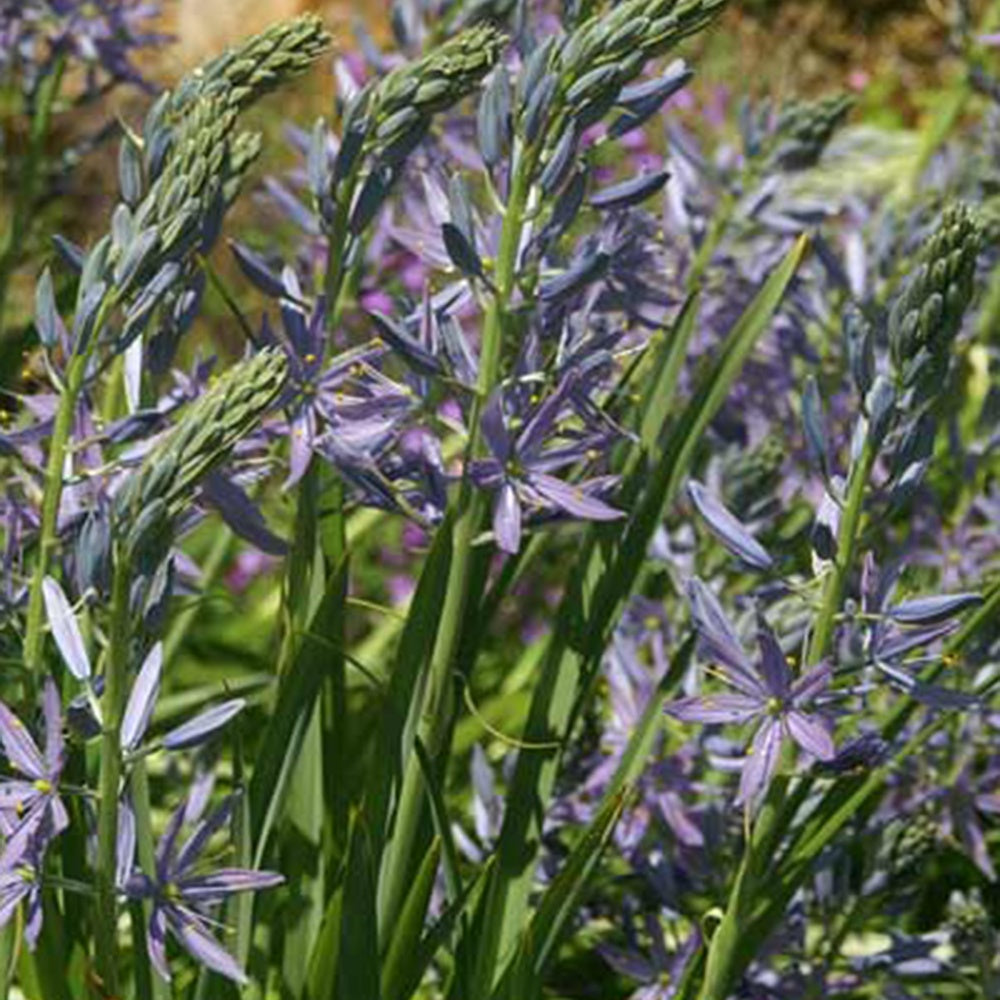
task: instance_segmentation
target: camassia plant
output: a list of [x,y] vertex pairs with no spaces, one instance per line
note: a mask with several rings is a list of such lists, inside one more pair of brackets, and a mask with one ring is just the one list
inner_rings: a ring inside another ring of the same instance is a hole
[[[893,231],[882,208],[846,223],[808,208],[808,179],[851,110],[844,96],[744,109],[741,149],[711,158],[680,122],[692,70],[675,50],[714,21],[725,0],[630,0],[568,6],[561,19],[538,5],[457,5],[434,25],[434,11],[399,4],[400,55],[337,53],[332,121],[289,131],[302,164],[265,191],[302,238],[266,226],[227,241],[242,284],[226,279],[213,250],[263,144],[243,115],[336,46],[313,15],[279,24],[190,73],[120,137],[119,198],[106,233],[85,249],[59,239],[60,260],[37,279],[35,327],[46,387],[24,395],[0,438],[4,544],[0,804],[0,981],[4,995],[42,1000],[280,997],[284,1000],[528,1000],[535,997],[873,996],[914,964],[938,996],[998,996],[993,906],[995,839],[985,817],[998,811],[992,626],[1000,600],[986,523],[998,515],[988,398],[992,347],[969,336],[980,273],[994,265],[985,223],[972,205],[919,206]],[[919,874],[945,814],[964,870],[950,881],[949,934],[931,941]],[[202,361],[200,314],[208,297],[246,344],[238,361]],[[933,529],[939,515],[971,539],[960,570]]]

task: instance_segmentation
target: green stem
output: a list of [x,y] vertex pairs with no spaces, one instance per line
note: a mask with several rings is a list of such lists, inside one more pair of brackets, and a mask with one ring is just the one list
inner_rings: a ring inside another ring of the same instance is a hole
[[41,671],[44,635],[43,628],[43,602],[42,585],[58,543],[57,524],[63,488],[64,469],[78,401],[84,385],[93,346],[98,340],[106,319],[117,301],[114,292],[106,296],[99,309],[89,341],[89,349],[81,353],[74,353],[69,360],[49,445],[38,539],[37,557],[30,585],[23,656],[26,670],[26,702],[32,700],[35,677]]
[[78,399],[83,385],[88,357],[76,354],[70,361],[50,440],[42,506],[37,557],[30,588],[24,647],[24,659],[28,684],[33,684],[34,677],[40,670],[44,635],[42,585],[57,544],[57,518],[62,495],[64,467]]
[[[485,500],[464,476],[453,531],[453,553],[448,576],[446,595],[423,691],[417,693],[422,705],[417,734],[432,761],[437,760],[452,729],[454,694],[451,676],[470,598],[469,585],[473,562],[473,544],[486,510]],[[465,468],[480,449],[480,414],[484,404],[500,379],[504,329],[516,279],[517,258],[538,152],[536,148],[527,150],[514,171],[496,261],[496,292],[485,315],[476,397],[472,405]],[[392,929],[403,904],[419,853],[414,849],[426,812],[425,784],[419,762],[414,753],[406,762],[390,853],[380,896],[379,927]]]
[[[129,782],[131,793],[131,803],[135,817],[137,855],[141,871],[151,875],[155,870],[155,848],[152,827],[152,814],[146,761],[140,758],[132,766]],[[154,1000],[168,1000],[173,995],[170,986],[151,970],[145,939],[134,931],[141,929],[144,933],[152,916],[152,902],[147,900],[133,905],[132,912],[137,994],[140,998],[150,997]]]
[[131,577],[128,563],[120,551],[116,553],[112,592],[107,655],[104,675],[105,685],[101,703],[102,721],[96,878],[97,894],[96,950],[97,970],[109,995],[117,995],[118,985],[117,948],[117,892],[115,883],[118,823],[118,800],[122,773],[120,745],[120,733],[129,655],[130,620],[129,597]]
[[65,67],[65,57],[60,55],[39,88],[26,151],[22,164],[14,200],[12,217],[0,250],[0,339],[3,335],[10,279],[22,255],[35,215],[38,182],[43,173],[42,164],[45,142],[49,132],[53,110],[59,94]]
[[827,653],[841,606],[847,579],[852,567],[861,520],[865,495],[876,456],[876,450],[870,436],[866,441],[861,455],[852,468],[849,478],[845,503],[841,516],[836,555],[824,588],[821,606],[811,637],[806,663],[817,664]]
[[[787,777],[781,777],[773,783],[754,825],[753,835],[746,846],[738,875],[733,885],[723,919],[710,944],[699,1000],[723,1000],[731,992],[733,980],[741,964],[742,939],[759,882],[775,852],[792,810],[787,800]],[[820,610],[811,637],[807,657],[808,664],[817,663],[827,654],[843,599],[846,582],[853,564],[867,487],[876,456],[876,449],[869,437],[851,470],[838,535],[836,556],[826,581]],[[789,800],[801,806],[803,784]]]

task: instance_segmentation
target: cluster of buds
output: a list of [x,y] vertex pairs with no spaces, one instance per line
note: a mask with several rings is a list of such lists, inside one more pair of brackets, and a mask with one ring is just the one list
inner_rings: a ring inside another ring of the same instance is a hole
[[890,863],[893,870],[900,874],[911,874],[919,869],[937,850],[940,837],[940,828],[938,822],[929,811],[921,810],[904,821],[897,831],[890,848]]
[[774,132],[773,162],[783,170],[801,170],[810,168],[816,164],[835,133],[844,123],[854,105],[854,100],[850,95],[837,94],[810,101],[795,101],[785,104],[779,112]]
[[134,525],[154,517],[153,511],[167,518],[176,517],[188,504],[199,480],[228,457],[235,445],[253,431],[278,398],[285,384],[287,364],[284,352],[269,348],[230,368],[206,393],[190,406],[176,426],[166,433],[149,453],[139,468],[126,482],[115,499],[119,519]]
[[916,265],[907,276],[890,312],[888,330],[890,348],[898,382],[904,391],[912,390],[918,403],[934,397],[939,393],[950,364],[953,343],[959,331],[964,314],[973,296],[976,261],[982,242],[982,232],[977,217],[967,206],[956,204],[946,209],[937,228],[923,246]]

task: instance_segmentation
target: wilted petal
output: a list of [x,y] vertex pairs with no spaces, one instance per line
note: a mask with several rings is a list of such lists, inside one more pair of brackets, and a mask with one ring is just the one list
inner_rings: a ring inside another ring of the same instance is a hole
[[982,596],[976,593],[959,593],[947,595],[938,595],[908,600],[888,609],[888,616],[903,625],[931,625],[940,623],[982,603]]
[[162,668],[162,643],[157,642],[147,656],[137,678],[132,687],[123,718],[120,737],[122,750],[127,753],[133,752],[138,746],[146,732],[159,692]]
[[750,696],[734,694],[719,694],[706,696],[683,698],[664,705],[664,712],[684,722],[696,722],[710,724],[745,723],[761,712],[763,708],[761,700]]
[[739,790],[738,802],[751,803],[767,788],[776,769],[779,759],[782,733],[780,721],[776,718],[768,718],[758,729],[748,750],[743,766]]
[[34,780],[47,780],[47,771],[41,754],[21,721],[4,703],[0,702],[0,737],[5,753],[12,768]]
[[818,759],[824,761],[832,760],[836,752],[827,720],[819,716],[810,715],[796,710],[787,713],[786,720],[791,737],[807,752]]
[[187,723],[175,728],[165,735],[162,742],[168,750],[176,750],[190,747],[204,742],[226,725],[245,707],[245,699],[240,698],[228,701],[201,713]]
[[168,918],[171,929],[182,945],[196,960],[207,968],[241,985],[248,981],[245,974],[236,961],[207,931],[198,915],[192,911],[179,907],[171,907],[168,913]]
[[495,496],[493,515],[493,527],[498,547],[503,551],[513,555],[520,549],[522,517],[520,503],[516,490],[510,482],[504,482]]
[[54,639],[65,663],[71,674],[79,680],[85,680],[91,676],[91,666],[79,628],[71,607],[61,587],[52,577],[45,577],[42,585],[44,602],[48,621]]
[[696,509],[719,542],[730,552],[748,565],[759,570],[768,570],[772,568],[773,561],[770,555],[731,512],[724,506],[722,502],[696,481],[692,480],[688,485],[688,493]]

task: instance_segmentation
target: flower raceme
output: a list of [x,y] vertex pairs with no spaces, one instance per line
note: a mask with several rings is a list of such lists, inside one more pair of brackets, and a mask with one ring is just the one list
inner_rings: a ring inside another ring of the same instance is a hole
[[828,719],[808,709],[829,686],[833,672],[826,662],[811,667],[795,679],[775,635],[763,616],[758,613],[757,628],[758,660],[752,663],[712,592],[697,578],[689,584],[689,599],[701,646],[718,662],[717,675],[737,692],[695,696],[672,701],[664,710],[681,721],[714,724],[757,724],[743,764],[738,799],[751,806],[765,791],[778,766],[783,745],[790,740],[819,761],[830,761],[836,754]]

